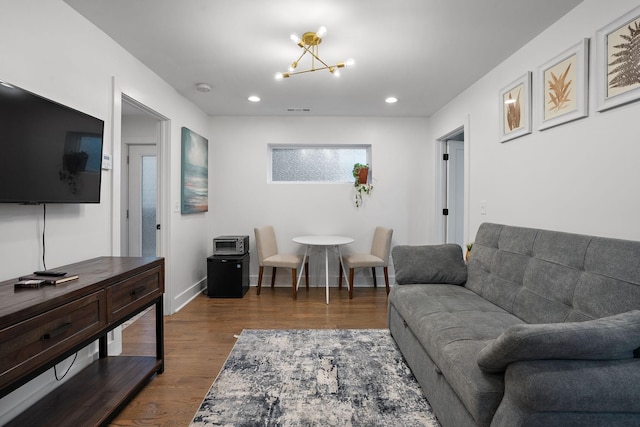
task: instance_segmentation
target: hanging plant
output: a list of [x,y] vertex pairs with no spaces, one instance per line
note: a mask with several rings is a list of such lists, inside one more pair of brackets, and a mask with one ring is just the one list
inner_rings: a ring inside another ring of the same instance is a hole
[[363,202],[363,195],[369,195],[373,189],[373,185],[368,183],[369,164],[354,163],[352,174],[355,179],[354,187],[355,185],[355,203],[356,207],[362,206]]

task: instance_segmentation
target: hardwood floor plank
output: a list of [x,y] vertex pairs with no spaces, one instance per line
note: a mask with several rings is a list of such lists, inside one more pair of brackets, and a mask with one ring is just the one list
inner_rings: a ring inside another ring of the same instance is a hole
[[[308,292],[301,287],[296,301],[292,300],[290,288],[275,288],[263,287],[260,295],[256,295],[256,288],[252,287],[242,299],[216,299],[202,294],[177,313],[165,318],[165,370],[163,374],[155,377],[123,410],[109,426],[187,426],[201,403],[209,388],[218,374],[235,343],[234,335],[239,335],[243,329],[354,329],[387,327],[387,297],[385,288],[355,288],[353,299],[349,299],[347,287],[341,290],[330,288],[330,305],[325,304],[324,288],[311,288]],[[123,331],[123,355],[155,355],[155,320],[153,309]]]

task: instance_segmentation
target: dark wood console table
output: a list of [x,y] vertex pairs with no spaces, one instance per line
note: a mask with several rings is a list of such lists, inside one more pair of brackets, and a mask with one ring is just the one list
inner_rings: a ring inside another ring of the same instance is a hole
[[[155,374],[162,374],[164,367],[163,315],[164,258],[112,257],[100,257],[55,269],[78,275],[80,279],[55,286],[46,286],[35,289],[14,289],[15,280],[0,282],[0,397],[3,397],[96,340],[99,344],[99,358],[10,422],[9,426],[25,426],[52,425],[85,426],[106,425],[148,381]],[[154,304],[156,317],[156,356],[107,356],[107,333]]]

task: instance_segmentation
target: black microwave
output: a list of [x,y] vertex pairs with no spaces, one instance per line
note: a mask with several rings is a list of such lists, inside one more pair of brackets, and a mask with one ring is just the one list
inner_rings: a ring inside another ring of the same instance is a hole
[[249,235],[227,235],[225,236],[219,236],[213,239],[213,255],[243,255],[249,251]]

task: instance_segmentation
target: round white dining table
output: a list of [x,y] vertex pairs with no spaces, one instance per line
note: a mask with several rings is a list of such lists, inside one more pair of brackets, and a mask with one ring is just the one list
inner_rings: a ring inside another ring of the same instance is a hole
[[349,290],[351,285],[349,282],[342,260],[342,256],[340,250],[340,246],[351,243],[355,240],[349,237],[330,235],[307,235],[305,236],[299,236],[292,239],[295,243],[301,244],[306,246],[302,264],[296,285],[296,291],[297,291],[307,258],[310,249],[315,248],[324,248],[325,256],[325,273],[326,295],[326,303],[329,304],[329,267],[328,254],[329,248],[335,247],[337,249],[340,266],[343,271],[343,276],[345,277]]

